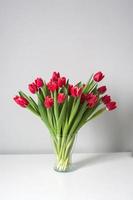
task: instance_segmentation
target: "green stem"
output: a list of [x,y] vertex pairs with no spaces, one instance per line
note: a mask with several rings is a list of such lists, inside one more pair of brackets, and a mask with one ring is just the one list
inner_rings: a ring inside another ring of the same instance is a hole
[[[67,141],[62,139],[64,138],[59,138],[57,146],[58,146],[58,151],[56,155],[57,155],[57,163],[56,170],[61,171],[67,171],[70,166],[70,158],[71,152],[75,137],[74,136],[68,144],[65,142]],[[61,142],[61,147],[60,145]]]
[[73,145],[75,140],[75,136],[73,136],[70,141],[66,146],[63,156],[66,157],[70,155],[72,150]]

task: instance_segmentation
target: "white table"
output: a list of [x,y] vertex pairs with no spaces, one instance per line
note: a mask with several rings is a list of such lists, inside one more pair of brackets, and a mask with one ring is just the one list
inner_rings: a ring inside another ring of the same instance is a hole
[[130,153],[115,153],[111,154],[73,154],[74,171],[67,173],[59,173],[53,170],[54,162],[54,156],[50,154],[44,155],[0,155],[0,200],[133,200],[133,158]]

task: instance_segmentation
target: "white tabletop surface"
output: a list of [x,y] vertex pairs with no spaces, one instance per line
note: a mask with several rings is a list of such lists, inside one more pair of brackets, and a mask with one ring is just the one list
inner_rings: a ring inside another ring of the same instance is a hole
[[73,154],[73,171],[68,173],[59,173],[53,170],[54,162],[54,156],[50,154],[43,155],[0,155],[0,200],[133,200],[133,158],[130,153],[115,153],[111,154]]

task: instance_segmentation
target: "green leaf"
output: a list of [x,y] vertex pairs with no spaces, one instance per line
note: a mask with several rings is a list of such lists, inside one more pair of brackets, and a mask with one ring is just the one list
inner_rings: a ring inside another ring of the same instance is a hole
[[68,93],[68,92],[67,88],[63,86],[62,90],[63,88],[63,92],[66,96]]
[[53,118],[55,115],[56,127],[58,130],[58,123],[59,113],[59,109],[57,101],[57,91],[54,91],[54,109]]
[[[90,118],[93,116],[93,113],[95,113],[96,110],[96,111],[100,104],[97,105],[93,108],[92,109],[88,109],[85,112],[79,124],[78,125],[76,129],[76,133],[81,127],[84,126],[87,122],[91,120]],[[99,113],[100,114],[100,113]],[[90,120],[89,119],[90,119]]]
[[50,125],[47,114],[47,111],[43,104],[40,100],[39,98],[38,100],[38,106],[42,121],[43,121],[49,130],[50,133],[55,143],[56,143],[56,138],[54,134],[54,130],[53,129]]
[[65,100],[65,101],[62,108],[59,118],[58,123],[58,132],[59,134],[62,126],[63,128],[63,123],[65,122],[66,114],[67,109],[66,111],[67,107],[67,100]]
[[44,97],[48,96],[47,95],[47,87],[45,82],[44,80],[44,84],[42,88],[41,89]]
[[82,117],[75,131],[76,132],[85,124],[87,119],[88,119],[88,117],[92,115],[92,114],[97,108],[97,104],[95,107],[90,109],[91,108],[87,108]]
[[70,125],[76,114],[79,106],[80,104],[80,97],[76,98],[75,97],[73,104],[70,115],[69,120],[69,125]]
[[49,128],[49,126],[48,120],[47,113],[46,109],[40,99],[38,99],[38,107],[41,117],[41,118],[45,123]]
[[38,106],[34,100],[33,101],[32,97],[29,97],[30,103],[32,106],[32,108],[33,106],[35,110],[38,111]]
[[88,93],[90,93],[97,88],[97,83],[93,83],[88,90]]
[[96,85],[93,89],[92,91],[94,95],[95,93],[99,99],[99,94],[97,89],[98,85],[97,83]]
[[87,121],[87,122],[95,118],[106,110],[105,106],[104,108],[102,108],[95,112]]
[[67,79],[66,86],[70,85],[69,84],[69,79]]
[[23,97],[29,101],[29,98],[28,97],[24,92],[20,91],[19,90],[19,95]]
[[94,82],[92,78],[93,78],[93,74],[92,74],[86,85],[83,90],[83,93],[88,93],[88,91],[90,87],[93,83]]
[[51,108],[47,108],[47,112],[48,120],[51,130],[52,128],[53,133],[57,134],[56,133],[54,126],[52,117],[53,117],[51,110]]
[[67,94],[68,95],[69,83],[69,78],[66,83],[65,87],[67,91],[66,95]]
[[81,81],[74,86],[81,87],[82,87],[82,82]]
[[67,111],[66,115],[67,121],[69,119],[72,108],[73,103],[74,99],[72,96],[68,96],[67,101]]
[[33,113],[38,116],[40,116],[40,115],[37,111],[36,113],[36,109],[35,111],[34,108],[29,104],[27,107],[27,109],[31,111]]
[[39,90],[40,91],[38,91],[40,99],[42,100],[40,101],[44,101],[44,98],[43,93],[40,87]]
[[38,98],[38,101],[41,101],[43,104],[44,99],[43,95],[40,89],[38,89],[40,90],[36,93]]
[[71,138],[75,131],[83,115],[86,110],[87,105],[87,101],[86,103],[85,101],[81,108],[79,112],[77,114],[73,124],[71,128],[70,129],[69,133],[68,140]]

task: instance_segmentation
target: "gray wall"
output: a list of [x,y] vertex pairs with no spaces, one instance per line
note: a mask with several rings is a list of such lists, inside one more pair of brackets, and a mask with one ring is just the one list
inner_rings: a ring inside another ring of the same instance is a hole
[[81,80],[86,82],[91,73],[101,70],[106,74],[105,80],[101,83],[108,85],[108,92],[118,103],[118,109],[113,112],[103,114],[80,130],[75,147],[75,151],[80,152],[98,152],[121,151],[128,151],[133,150],[133,88],[133,24],[133,0],[51,0],[0,0],[0,92],[0,153],[43,153],[52,151],[51,144],[47,130],[40,121],[30,113],[16,105],[12,98],[20,88],[28,93],[27,84],[31,82],[36,76],[43,76],[47,81],[53,70],[59,71],[66,76],[72,81]]

